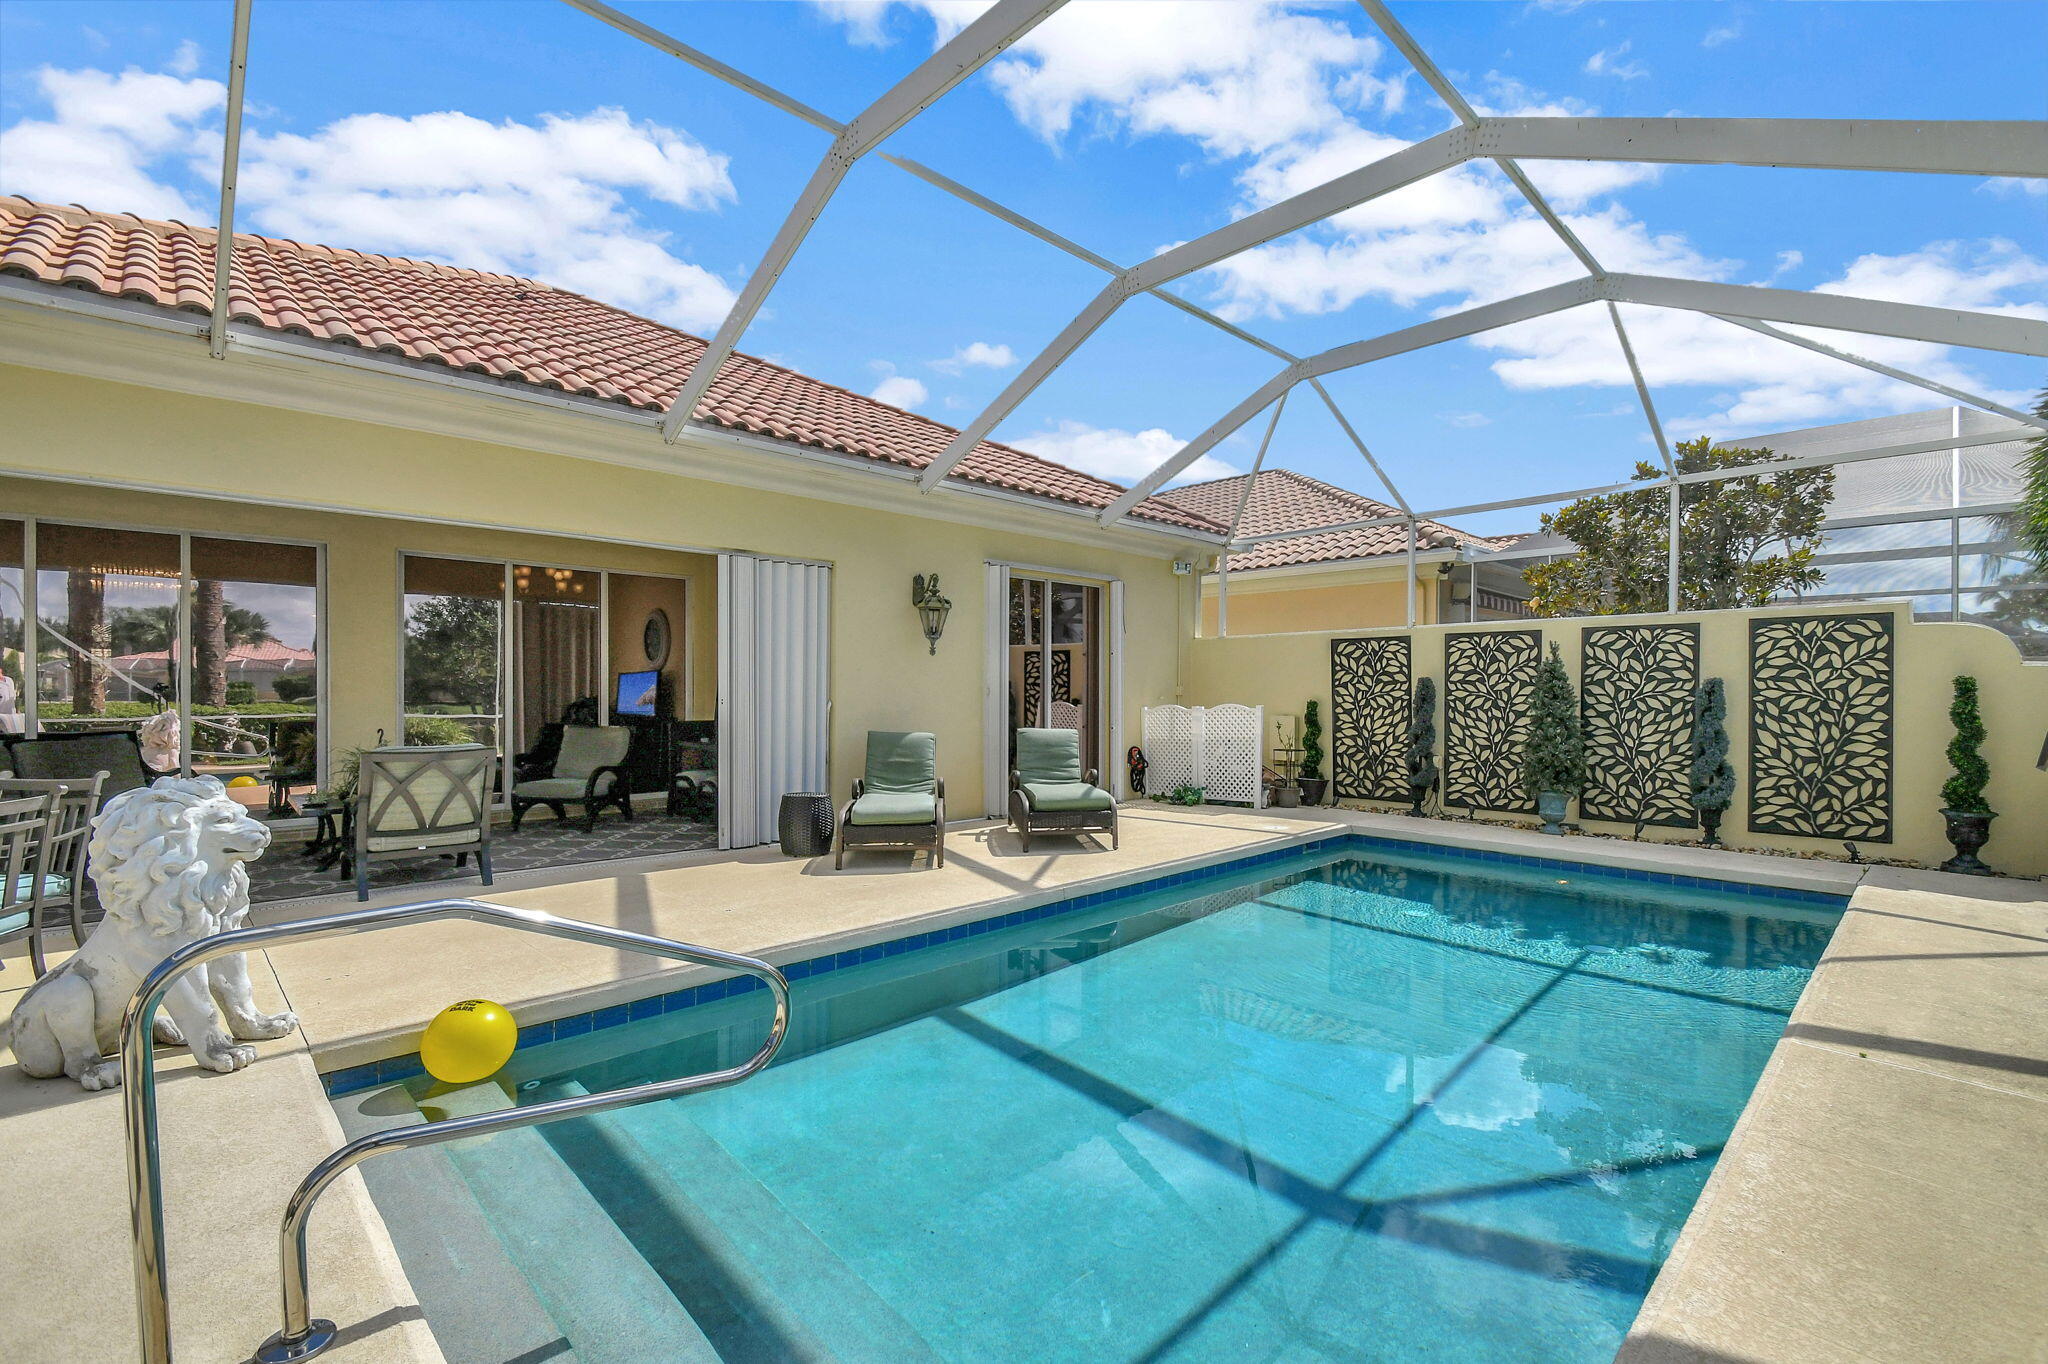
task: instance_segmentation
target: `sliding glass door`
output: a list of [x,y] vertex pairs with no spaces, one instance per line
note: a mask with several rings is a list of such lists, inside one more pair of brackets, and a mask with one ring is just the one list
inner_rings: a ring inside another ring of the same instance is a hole
[[1009,581],[1009,700],[1010,758],[1015,756],[1015,729],[1022,727],[1068,728],[1080,732],[1084,767],[1106,767],[1101,747],[1105,730],[1101,691],[1102,589],[1097,586],[1046,578],[1025,577],[1012,572]]

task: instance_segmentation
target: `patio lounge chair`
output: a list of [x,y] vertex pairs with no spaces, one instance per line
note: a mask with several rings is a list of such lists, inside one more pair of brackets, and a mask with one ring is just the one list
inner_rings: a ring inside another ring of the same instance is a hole
[[352,851],[346,871],[353,871],[358,899],[368,899],[368,864],[373,860],[454,854],[458,868],[475,852],[483,885],[491,885],[489,800],[496,763],[496,750],[481,743],[439,746],[390,746],[363,751],[359,762]]
[[44,874],[49,854],[45,838],[51,820],[53,797],[46,792],[0,799],[0,942],[24,936],[30,938],[32,966],[38,979],[43,973],[40,943],[42,906],[44,902]]
[[566,818],[565,805],[572,800],[583,804],[586,833],[593,831],[599,809],[616,805],[625,820],[632,820],[630,789],[624,766],[633,733],[626,728],[567,724],[561,728],[559,747],[545,774],[515,781],[511,793],[512,829],[517,831],[526,811],[534,805],[548,805],[558,821]]
[[944,866],[945,789],[943,779],[936,776],[936,740],[934,734],[869,731],[864,778],[854,781],[851,799],[840,814],[834,853],[834,869],[843,866],[844,853],[849,846],[877,846],[930,848],[930,866]]
[[151,767],[144,761],[140,742],[132,728],[44,734],[36,738],[8,737],[0,740],[7,752],[0,766],[11,768],[14,777],[38,780],[54,780],[77,786],[90,782],[96,773],[108,774],[100,794],[103,799],[146,785],[167,773]]
[[1098,770],[1081,768],[1079,731],[1060,728],[1021,728],[1016,731],[1016,765],[1010,772],[1009,817],[1027,852],[1034,833],[1060,833],[1109,832],[1113,848],[1119,846],[1118,812],[1114,796],[1097,786]]
[[46,797],[51,804],[38,858],[40,865],[19,888],[37,891],[24,925],[11,925],[6,916],[0,916],[0,937],[15,927],[25,928],[29,941],[32,970],[38,979],[48,971],[43,936],[50,926],[49,911],[63,905],[66,924],[76,945],[82,945],[85,934],[81,920],[90,822],[99,809],[105,773],[96,773],[89,779],[63,781],[0,778],[0,803],[28,797]]

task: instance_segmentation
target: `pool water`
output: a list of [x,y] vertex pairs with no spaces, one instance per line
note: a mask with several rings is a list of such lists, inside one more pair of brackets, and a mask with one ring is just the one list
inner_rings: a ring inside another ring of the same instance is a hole
[[[1604,1360],[1611,1357],[1686,1217],[1840,914],[1809,899],[1647,884],[1612,875],[1353,851],[1087,909],[798,982],[791,1039],[776,1067],[732,1089],[466,1142],[447,1149],[577,1359],[870,1360]],[[769,1006],[760,992],[523,1051],[506,1075],[522,1103],[734,1063],[756,1047]]]

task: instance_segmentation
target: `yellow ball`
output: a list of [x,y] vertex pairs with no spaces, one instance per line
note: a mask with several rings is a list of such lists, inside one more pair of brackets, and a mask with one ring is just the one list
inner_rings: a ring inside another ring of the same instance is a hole
[[226,784],[229,787],[252,787],[260,784],[255,777],[247,775],[238,775],[229,780]]
[[430,1075],[444,1083],[463,1084],[478,1082],[496,1073],[512,1057],[517,1041],[517,1025],[505,1007],[488,1000],[468,1000],[449,1005],[431,1020],[421,1040],[420,1053],[423,1066]]

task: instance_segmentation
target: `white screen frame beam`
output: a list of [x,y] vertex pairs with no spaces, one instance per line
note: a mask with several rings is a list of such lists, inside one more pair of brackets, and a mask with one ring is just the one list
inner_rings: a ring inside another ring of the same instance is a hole
[[664,441],[678,441],[697,406],[724,367],[747,328],[855,162],[1059,9],[1067,0],[1000,0],[905,76],[838,133],[707,348],[676,395],[660,429]]

